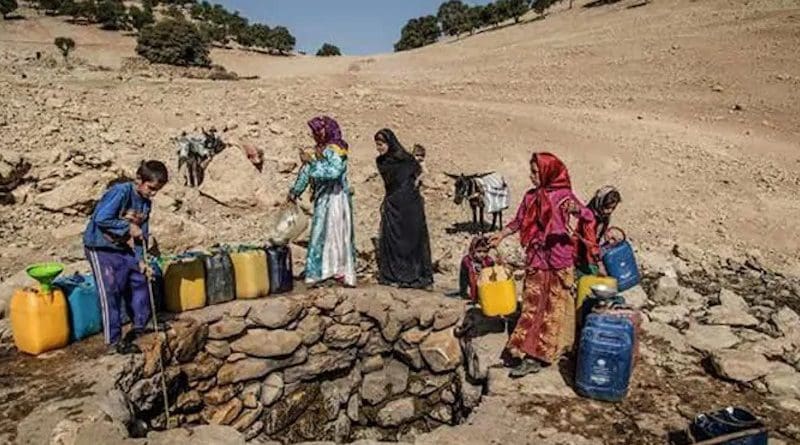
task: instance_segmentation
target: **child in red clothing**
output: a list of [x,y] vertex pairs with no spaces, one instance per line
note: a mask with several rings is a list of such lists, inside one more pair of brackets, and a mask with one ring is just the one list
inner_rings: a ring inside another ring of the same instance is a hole
[[478,298],[478,292],[477,283],[481,270],[485,267],[490,267],[495,265],[495,261],[489,254],[490,247],[487,238],[479,236],[472,240],[468,253],[462,259],[460,270],[460,295],[465,298],[469,298],[471,301],[476,302]]

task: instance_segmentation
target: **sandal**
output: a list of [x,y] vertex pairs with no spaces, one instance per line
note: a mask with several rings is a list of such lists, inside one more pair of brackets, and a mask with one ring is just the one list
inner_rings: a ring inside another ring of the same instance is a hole
[[531,358],[527,358],[523,360],[509,372],[509,377],[514,378],[521,378],[528,375],[537,373],[542,370],[542,366],[540,362]]

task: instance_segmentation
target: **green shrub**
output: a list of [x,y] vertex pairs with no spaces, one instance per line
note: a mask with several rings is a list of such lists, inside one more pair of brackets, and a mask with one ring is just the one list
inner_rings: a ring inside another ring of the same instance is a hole
[[334,45],[329,43],[325,43],[318,51],[316,55],[321,57],[336,56],[341,56],[341,52],[339,48]]
[[12,12],[18,8],[17,0],[0,0],[0,12],[4,19]]
[[54,44],[60,51],[65,60],[66,61],[70,52],[74,49],[76,45],[74,40],[70,38],[62,37],[58,37],[54,39]]
[[182,66],[210,66],[211,62],[209,55],[209,41],[195,25],[185,20],[167,19],[151,27],[144,28],[138,38],[136,52],[150,62]]

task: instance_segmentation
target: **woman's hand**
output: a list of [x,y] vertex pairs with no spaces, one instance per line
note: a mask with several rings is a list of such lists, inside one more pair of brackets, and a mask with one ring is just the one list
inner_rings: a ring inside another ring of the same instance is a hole
[[306,150],[300,149],[299,154],[299,155],[301,162],[305,164],[310,163],[313,159],[311,154]]
[[489,237],[488,244],[492,247],[496,248],[499,246],[506,236],[506,234],[502,231],[493,235]]

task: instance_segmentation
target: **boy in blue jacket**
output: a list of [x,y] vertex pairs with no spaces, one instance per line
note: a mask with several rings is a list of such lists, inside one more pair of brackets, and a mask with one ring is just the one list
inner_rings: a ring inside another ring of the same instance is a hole
[[[137,346],[130,341],[144,331],[151,314],[147,282],[147,266],[143,260],[143,248],[149,237],[149,216],[151,209],[151,200],[168,181],[168,170],[162,162],[151,160],[142,162],[137,171],[135,181],[117,184],[107,189],[95,208],[86,228],[83,238],[86,256],[91,266],[99,294],[106,343],[111,346],[111,350],[122,354],[139,352]],[[133,335],[122,340],[122,314],[128,304],[132,311]]]

